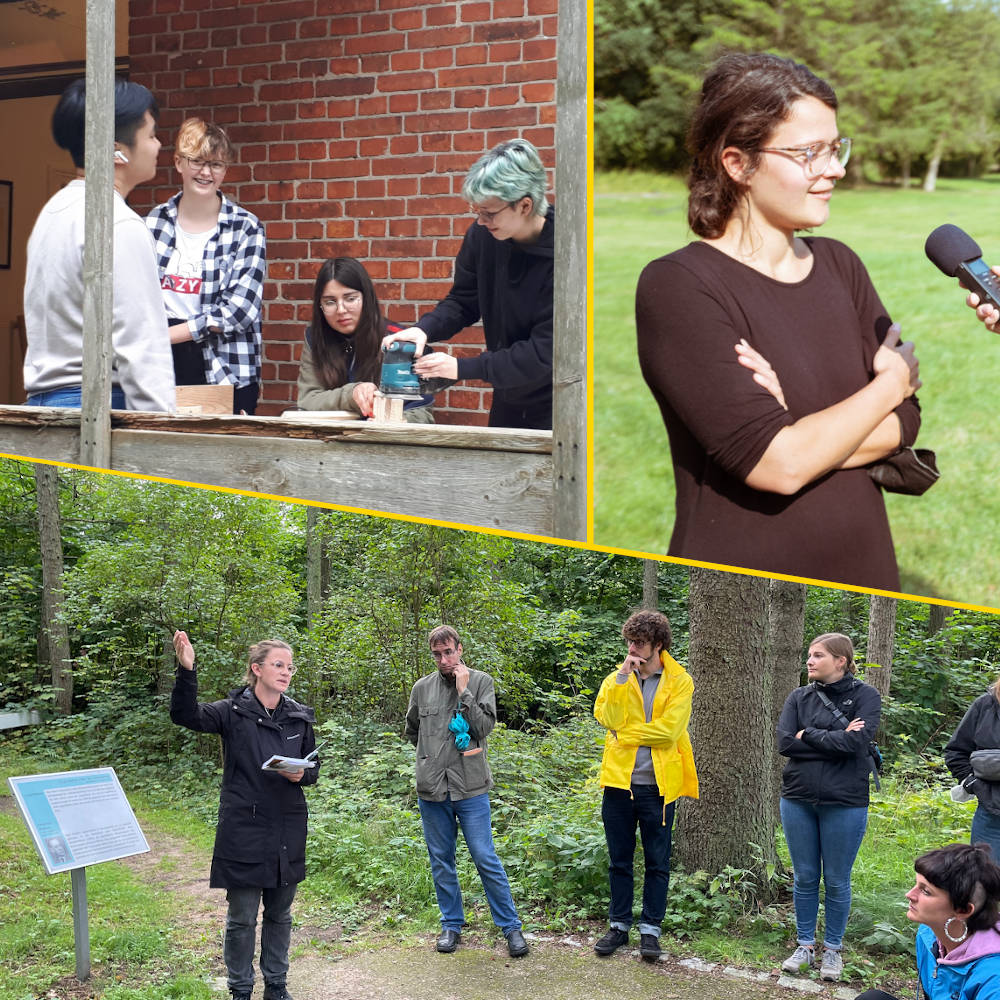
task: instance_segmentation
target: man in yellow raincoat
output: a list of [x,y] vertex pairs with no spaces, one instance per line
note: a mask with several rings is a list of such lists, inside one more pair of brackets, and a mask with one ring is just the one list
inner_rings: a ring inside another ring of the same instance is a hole
[[600,775],[603,794],[602,815],[610,859],[609,872],[610,890],[609,931],[594,944],[596,953],[605,957],[627,943],[633,916],[633,867],[637,825],[641,835],[645,861],[642,910],[639,921],[640,956],[655,962],[661,955],[659,941],[669,882],[672,828],[676,801],[680,796],[698,798],[698,782],[687,726],[690,718],[694,686],[691,677],[669,654],[671,631],[667,618],[659,612],[641,611],[630,616],[621,630],[629,651],[620,667],[604,679],[594,707],[595,718],[607,730]]

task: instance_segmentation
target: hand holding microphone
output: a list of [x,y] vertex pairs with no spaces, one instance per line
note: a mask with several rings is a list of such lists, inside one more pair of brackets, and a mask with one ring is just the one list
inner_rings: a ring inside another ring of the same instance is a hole
[[978,244],[960,228],[951,224],[945,224],[934,230],[927,239],[924,249],[928,257],[945,275],[958,278],[961,286],[970,292],[966,300],[968,305],[976,310],[977,317],[993,332],[1000,321],[1000,269],[988,266],[982,258],[982,252]]

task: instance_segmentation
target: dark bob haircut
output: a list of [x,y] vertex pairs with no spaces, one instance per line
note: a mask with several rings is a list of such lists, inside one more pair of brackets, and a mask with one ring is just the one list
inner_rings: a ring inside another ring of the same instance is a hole
[[811,96],[836,111],[838,106],[834,89],[803,65],[766,53],[730,53],[719,60],[706,76],[688,134],[688,146],[692,161],[689,177],[689,224],[694,233],[703,238],[718,238],[723,234],[744,193],[744,186],[730,177],[722,162],[722,152],[729,147],[738,148],[746,154],[748,171],[756,170],[760,160],[760,152],[776,128],[789,116],[793,102]]
[[971,902],[978,908],[966,921],[970,934],[996,926],[1000,901],[1000,868],[994,863],[989,845],[981,844],[953,844],[928,852],[917,859],[914,865],[915,871],[936,887],[947,892],[952,905],[956,910],[964,908]]
[[[85,79],[81,78],[70,84],[63,93],[53,114],[52,123],[52,134],[57,145],[69,152],[76,167],[83,169],[85,156]],[[114,91],[115,111],[114,140],[130,148],[134,144],[137,131],[143,122],[147,110],[156,121],[159,114],[158,104],[152,94],[145,86],[116,77]]]

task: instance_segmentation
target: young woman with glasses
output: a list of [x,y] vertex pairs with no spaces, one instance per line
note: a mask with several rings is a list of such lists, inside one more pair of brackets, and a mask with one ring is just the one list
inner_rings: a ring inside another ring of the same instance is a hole
[[640,277],[635,304],[641,371],[661,408],[670,441],[676,486],[676,517],[669,549],[671,555],[898,591],[899,577],[883,498],[867,467],[913,443],[921,420],[914,393],[920,384],[912,344],[902,344],[858,257],[840,242],[796,233],[825,223],[834,187],[844,175],[851,144],[837,129],[835,91],[802,65],[766,54],[730,54],[707,74],[690,130],[689,224],[699,240],[648,265]]
[[232,201],[219,190],[236,153],[223,128],[191,117],[182,124],[177,137],[174,165],[182,180],[182,190],[147,216],[147,224],[154,235],[160,278],[173,350],[175,377],[177,385],[230,384],[234,387],[234,413],[254,413],[258,398],[261,367],[261,320],[263,284],[266,277],[266,248],[264,228],[255,216]]
[[[368,418],[373,414],[374,397],[380,378],[383,337],[402,328],[383,317],[374,285],[364,266],[354,258],[340,257],[326,260],[320,269],[314,285],[312,320],[306,331],[301,356],[297,390],[299,407],[306,410],[349,410]],[[404,402],[404,417],[408,422],[427,423],[433,421],[431,394]]]
[[[244,684],[219,701],[199,703],[194,647],[185,631],[177,631],[172,638],[178,665],[170,707],[171,721],[196,732],[215,733],[221,737],[224,761],[218,821],[210,875],[210,887],[226,889],[228,908],[223,947],[228,987],[234,1000],[250,1000],[253,990],[256,928],[262,903],[259,968],[265,983],[263,1000],[292,1000],[287,991],[292,906],[298,883],[304,879],[308,812],[302,786],[316,782],[319,767],[298,766],[298,762],[315,759],[314,710],[293,700],[286,694],[295,670],[291,647],[279,640],[263,640],[250,648]],[[263,765],[275,755],[294,759],[293,770],[263,770]]]

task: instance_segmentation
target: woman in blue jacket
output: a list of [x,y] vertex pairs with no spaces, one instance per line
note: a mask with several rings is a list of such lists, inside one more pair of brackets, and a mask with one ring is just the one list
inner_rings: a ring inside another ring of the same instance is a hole
[[[924,996],[930,1000],[999,1000],[1000,991],[1000,868],[993,862],[987,845],[952,844],[925,854],[915,861],[916,885],[905,895],[909,903],[907,918],[922,925],[917,930],[916,954],[919,977]],[[896,1000],[891,995],[879,990],[869,990],[856,1000]]]

